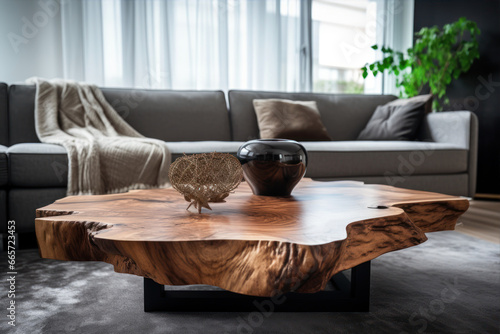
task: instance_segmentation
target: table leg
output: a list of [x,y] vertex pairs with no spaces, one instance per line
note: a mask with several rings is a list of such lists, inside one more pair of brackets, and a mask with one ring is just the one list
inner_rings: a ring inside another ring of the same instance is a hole
[[335,289],[331,291],[321,291],[313,294],[301,293],[288,293],[276,299],[243,295],[227,291],[193,290],[165,290],[164,285],[159,284],[148,278],[144,278],[144,312],[157,311],[216,312],[221,311],[228,312],[235,311],[286,312],[318,312],[322,311],[343,312],[369,312],[370,284],[370,260],[351,269],[351,277],[349,281],[341,272],[330,279]]

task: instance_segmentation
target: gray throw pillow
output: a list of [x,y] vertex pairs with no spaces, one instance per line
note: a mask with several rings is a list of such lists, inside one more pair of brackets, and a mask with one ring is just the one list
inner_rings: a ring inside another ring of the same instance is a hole
[[417,131],[426,113],[431,111],[432,105],[432,95],[422,95],[407,99],[399,99],[377,107],[374,113],[365,128],[362,130],[357,139],[360,140],[403,140],[410,141],[416,139]]

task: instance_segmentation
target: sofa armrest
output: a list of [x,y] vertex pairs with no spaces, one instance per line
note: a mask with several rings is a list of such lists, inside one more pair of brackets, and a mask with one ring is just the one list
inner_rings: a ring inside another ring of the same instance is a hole
[[431,113],[426,116],[422,125],[419,136],[421,140],[452,144],[460,148],[468,150],[468,163],[469,187],[468,196],[473,198],[476,188],[477,164],[478,138],[478,123],[477,116],[473,113],[469,111],[453,111],[447,112]]

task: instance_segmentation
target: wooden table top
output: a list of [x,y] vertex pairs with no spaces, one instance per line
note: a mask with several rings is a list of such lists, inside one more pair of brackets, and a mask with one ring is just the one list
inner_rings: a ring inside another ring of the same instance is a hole
[[[88,196],[69,196],[38,210],[38,216],[47,216],[36,220],[64,221],[68,219],[67,215],[53,216],[62,212],[72,212],[70,219],[80,221],[90,221],[113,225],[113,228],[101,230],[96,236],[100,239],[131,241],[187,241],[210,240],[256,240],[279,241],[308,245],[319,245],[346,238],[346,226],[350,223],[367,219],[400,215],[404,210],[391,206],[395,204],[435,201],[468,201],[452,196],[404,189],[381,185],[365,185],[360,182],[351,181],[337,182],[315,182],[305,178],[293,192],[293,196],[288,198],[257,196],[253,195],[247,183],[242,183],[235,192],[228,197],[226,203],[211,203],[213,211],[205,210],[200,215],[194,209],[186,210],[188,204],[180,194],[172,188],[168,189],[137,190],[119,194]],[[384,206],[389,208],[376,210],[376,206]]]
[[[187,211],[188,202],[174,189],[137,190],[119,194],[88,196],[69,196],[38,210],[35,224],[41,257],[64,260],[98,260],[113,264],[116,271],[149,277],[162,284],[212,284],[231,291],[259,296],[271,296],[276,289],[283,291],[315,292],[322,289],[333,274],[372,259],[384,253],[416,245],[426,240],[425,232],[454,229],[457,218],[468,209],[468,200],[464,198],[398,188],[382,185],[367,185],[356,181],[320,182],[303,179],[289,198],[254,196],[246,183],[242,183],[223,203],[211,203],[213,211],[203,210],[201,215],[194,209]],[[296,289],[286,281],[307,272],[307,281]]]

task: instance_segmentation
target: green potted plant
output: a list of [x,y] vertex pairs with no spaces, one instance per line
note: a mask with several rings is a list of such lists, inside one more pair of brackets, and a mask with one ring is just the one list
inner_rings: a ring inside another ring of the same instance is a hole
[[[463,17],[457,21],[444,25],[441,29],[436,26],[423,28],[415,34],[416,39],[413,46],[404,53],[396,51],[384,46],[380,48],[385,58],[360,68],[365,79],[370,71],[375,76],[379,73],[385,72],[394,74],[396,78],[396,85],[400,89],[400,97],[412,97],[418,95],[424,87],[428,87],[434,98],[433,103],[433,109],[437,111],[442,110],[444,104],[448,104],[449,100],[445,91],[453,79],[457,79],[461,74],[467,72],[474,61],[479,55],[477,36],[481,33],[476,23]],[[379,49],[379,45],[372,45],[373,50]]]

